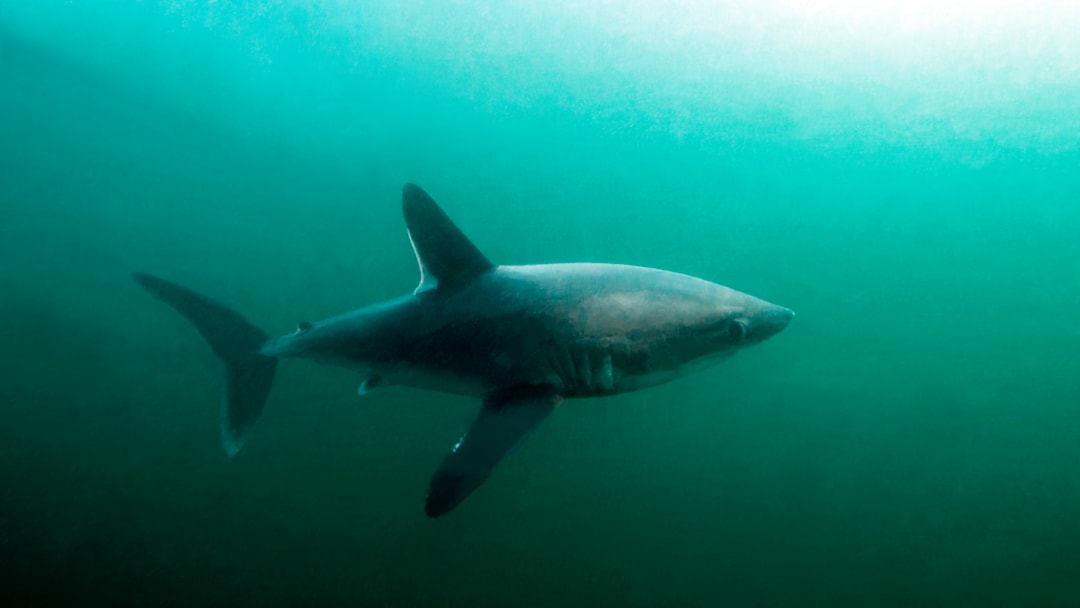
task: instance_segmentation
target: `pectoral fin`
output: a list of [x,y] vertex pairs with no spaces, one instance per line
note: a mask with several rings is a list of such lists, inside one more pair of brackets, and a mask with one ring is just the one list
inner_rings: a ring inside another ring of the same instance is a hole
[[428,517],[438,517],[452,510],[484,482],[501,459],[523,438],[553,411],[562,398],[554,387],[549,385],[532,385],[494,392],[485,398],[478,417],[442,463],[430,481],[425,507]]

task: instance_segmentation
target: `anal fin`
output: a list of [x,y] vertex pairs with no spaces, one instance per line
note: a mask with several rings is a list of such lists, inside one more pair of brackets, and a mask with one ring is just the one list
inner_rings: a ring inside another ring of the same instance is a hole
[[356,391],[358,396],[363,396],[369,393],[373,390],[383,385],[384,381],[381,375],[373,373],[364,378]]

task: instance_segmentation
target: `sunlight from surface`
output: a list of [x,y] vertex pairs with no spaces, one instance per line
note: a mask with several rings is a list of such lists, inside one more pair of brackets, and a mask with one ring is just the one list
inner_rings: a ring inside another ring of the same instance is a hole
[[1007,24],[1029,19],[1034,15],[1045,14],[1059,15],[1063,12],[1076,12],[1076,6],[1067,2],[1018,2],[1014,0],[881,0],[870,2],[855,0],[790,0],[788,6],[809,17],[821,17],[837,19],[853,24],[883,22],[905,31],[946,27],[965,27]]
[[[1004,146],[1053,151],[1077,147],[1080,110],[1068,101],[1080,94],[1080,3],[1059,1],[959,0],[681,0],[577,0],[553,3],[518,0],[494,2],[306,0],[210,2],[203,0],[163,0],[140,3],[121,21],[77,3],[59,11],[35,10],[30,2],[6,8],[6,26],[17,36],[47,44],[75,61],[146,88],[182,107],[223,115],[222,120],[257,130],[325,102],[352,108],[358,100],[390,99],[387,83],[474,109],[481,121],[510,119],[543,125],[547,121],[579,120],[605,134],[634,128],[724,146],[747,138],[802,141],[822,150],[855,146],[868,150],[892,146],[952,146],[980,165]],[[393,114],[401,104],[387,101],[387,106],[347,114],[346,122]],[[188,84],[192,78],[208,84],[198,97],[192,97]],[[283,87],[290,77],[304,80],[303,87]],[[326,127],[337,130],[342,121],[335,118]],[[391,74],[374,90],[369,83]]]

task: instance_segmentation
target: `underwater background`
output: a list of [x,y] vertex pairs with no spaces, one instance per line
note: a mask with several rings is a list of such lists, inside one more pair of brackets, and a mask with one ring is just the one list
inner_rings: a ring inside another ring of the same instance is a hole
[[[2,0],[0,12],[0,603],[7,605],[672,606],[1080,606],[1080,8],[1066,2],[749,2],[346,0]],[[408,180],[424,186],[495,263],[622,262],[694,274],[792,308],[798,315],[785,332],[713,369],[645,392],[568,403],[504,462],[485,486],[445,519],[428,520],[421,509],[428,478],[476,413],[474,399],[389,387],[358,398],[355,374],[302,361],[283,364],[265,413],[240,456],[227,460],[219,442],[220,363],[187,321],[139,289],[129,273],[151,271],[227,302],[273,333],[410,291],[419,277],[400,213],[400,188]]]

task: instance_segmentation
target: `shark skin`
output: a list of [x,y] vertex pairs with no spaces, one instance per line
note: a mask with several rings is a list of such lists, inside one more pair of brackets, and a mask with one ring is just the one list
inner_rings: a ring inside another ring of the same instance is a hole
[[791,310],[702,279],[652,268],[594,263],[505,266],[493,264],[466,238],[428,194],[413,184],[405,185],[402,198],[405,223],[420,267],[421,281],[414,293],[321,321],[300,323],[294,333],[272,338],[226,306],[179,285],[147,274],[135,273],[137,282],[188,318],[225,364],[227,381],[221,421],[226,452],[235,455],[266,401],[278,359],[302,357],[361,373],[360,395],[385,386],[397,385],[478,397],[483,402],[476,420],[455,445],[430,480],[424,512],[434,518],[451,511],[486,480],[499,461],[566,399],[610,396],[663,383],[726,358],[783,330],[795,314]]

